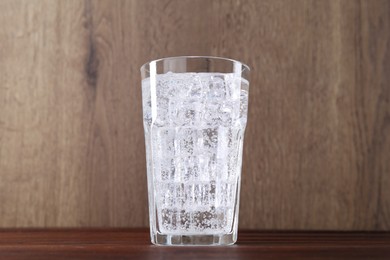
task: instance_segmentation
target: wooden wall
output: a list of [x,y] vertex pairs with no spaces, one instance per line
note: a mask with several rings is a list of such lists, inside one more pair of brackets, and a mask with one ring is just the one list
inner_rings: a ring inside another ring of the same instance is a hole
[[148,60],[175,55],[204,55],[223,56],[241,60],[251,66],[250,112],[244,151],[240,221],[240,228],[285,229],[390,230],[390,0],[332,0],[328,1],[304,0],[158,0],[101,1],[63,0],[0,0],[0,227],[124,226],[129,227],[148,226],[147,197],[139,67]]

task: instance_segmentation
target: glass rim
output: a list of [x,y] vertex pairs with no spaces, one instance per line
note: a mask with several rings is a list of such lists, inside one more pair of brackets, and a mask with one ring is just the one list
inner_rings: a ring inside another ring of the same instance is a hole
[[246,70],[249,72],[250,72],[250,67],[246,64],[237,60],[236,60],[229,58],[214,56],[199,56],[193,55],[187,56],[183,55],[185,56],[173,56],[161,58],[149,61],[143,64],[140,68],[141,72],[143,70],[149,71],[150,70],[146,69],[147,65],[148,65],[154,62],[155,63],[160,62],[164,60],[170,60],[182,58],[197,59],[203,59],[201,58],[208,59],[212,59],[217,60],[228,61],[234,63],[238,63],[242,65],[243,69],[241,70],[242,72]]

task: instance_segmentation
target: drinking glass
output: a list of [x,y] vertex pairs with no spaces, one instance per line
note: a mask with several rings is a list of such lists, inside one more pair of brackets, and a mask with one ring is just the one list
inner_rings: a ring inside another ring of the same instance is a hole
[[237,236],[243,140],[247,119],[249,80],[249,67],[241,62],[231,59],[215,57],[184,56],[159,59],[146,63],[141,67],[143,115],[146,151],[150,230],[151,242],[158,245],[229,245],[235,243]]

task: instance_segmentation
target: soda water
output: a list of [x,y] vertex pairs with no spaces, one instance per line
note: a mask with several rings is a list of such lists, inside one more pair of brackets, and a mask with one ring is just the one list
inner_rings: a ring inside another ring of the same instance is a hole
[[149,197],[150,223],[151,228],[159,234],[170,235],[212,235],[225,234],[233,231],[237,226],[243,139],[247,119],[248,89],[249,85],[246,80],[231,73],[175,73],[169,72],[144,79],[142,83],[144,124],[147,156],[147,162]]

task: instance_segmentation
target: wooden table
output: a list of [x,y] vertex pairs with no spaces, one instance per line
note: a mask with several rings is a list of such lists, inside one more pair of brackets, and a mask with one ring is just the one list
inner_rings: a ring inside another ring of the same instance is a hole
[[148,229],[4,229],[0,230],[0,259],[187,259],[303,259],[390,259],[390,232],[286,232],[252,231],[240,231],[238,241],[236,245],[225,247],[169,247],[155,246],[150,244]]

